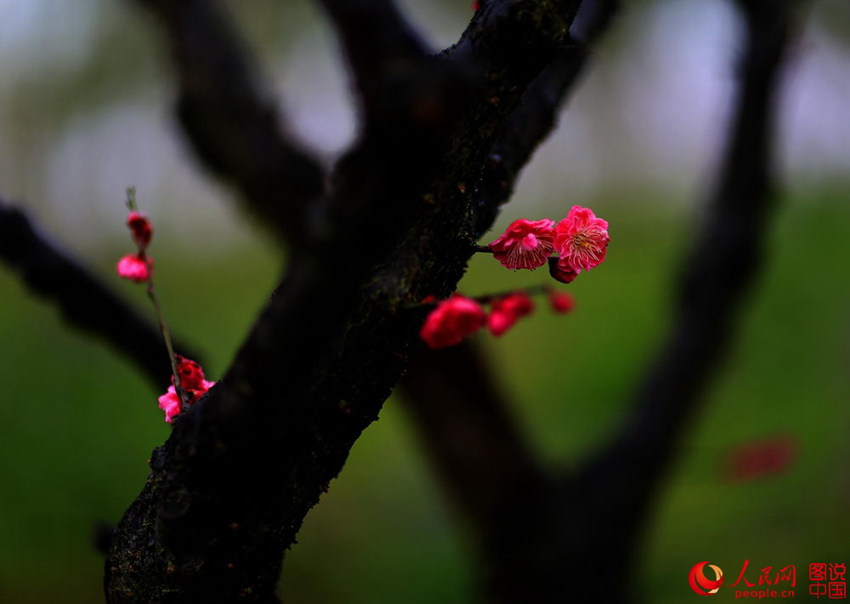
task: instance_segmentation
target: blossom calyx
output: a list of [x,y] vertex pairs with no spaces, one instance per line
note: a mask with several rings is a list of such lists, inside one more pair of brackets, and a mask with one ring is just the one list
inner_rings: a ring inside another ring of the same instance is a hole
[[554,279],[562,283],[568,284],[575,280],[579,273],[571,267],[566,261],[556,257],[551,257],[548,261],[550,274]]

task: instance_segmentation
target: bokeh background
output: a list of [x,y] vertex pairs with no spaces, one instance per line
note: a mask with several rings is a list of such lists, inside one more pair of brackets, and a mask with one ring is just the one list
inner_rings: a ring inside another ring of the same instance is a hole
[[[798,599],[805,599],[808,562],[848,562],[849,442],[850,260],[850,5],[840,0],[821,0],[807,13],[783,83],[779,148],[781,202],[771,234],[767,268],[749,301],[739,332],[663,493],[644,543],[636,588],[646,602],[671,603],[697,597],[686,586],[692,564],[709,559],[735,578],[747,558],[752,579],[759,567],[798,565]],[[572,204],[588,205],[612,224],[608,261],[569,287],[578,301],[574,314],[557,318],[543,309],[498,341],[482,335],[521,425],[547,464],[567,470],[612,435],[668,325],[673,282],[708,192],[730,105],[740,27],[730,3],[717,0],[624,1],[625,9],[563,117],[559,131],[538,153],[498,226],[520,217],[562,217]],[[158,283],[171,327],[206,353],[208,378],[218,378],[272,289],[281,266],[279,250],[236,208],[233,194],[203,173],[176,129],[169,107],[173,92],[164,48],[153,23],[128,0],[0,0],[0,193],[20,201],[55,237],[147,313],[142,290],[113,276],[114,262],[132,247],[123,226],[125,186],[137,185],[141,206],[154,220]],[[143,485],[148,454],[169,435],[153,391],[127,361],[64,322],[52,306],[30,296],[11,272],[0,265],[0,602],[69,604],[101,601],[102,560],[90,543],[96,522],[115,523]],[[296,546],[287,556],[283,593],[290,602],[468,602],[474,589],[471,553],[462,524],[447,506],[400,404],[390,398],[377,421],[356,444],[344,471],[307,519]],[[331,162],[357,133],[348,84],[332,34],[314,4],[306,0],[228,2],[299,135]],[[472,13],[467,1],[408,0],[402,3],[437,47],[456,40]],[[769,474],[737,481],[727,468],[734,450],[768,439],[787,444],[789,463]],[[489,256],[474,259],[461,287],[469,295],[537,283],[546,276],[505,272]]]

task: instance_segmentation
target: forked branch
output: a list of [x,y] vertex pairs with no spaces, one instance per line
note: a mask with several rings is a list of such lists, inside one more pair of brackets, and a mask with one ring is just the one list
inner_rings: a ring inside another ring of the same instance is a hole
[[291,133],[287,133],[268,85],[260,80],[257,68],[219,0],[134,0],[156,15],[167,37],[177,81],[177,115],[190,143],[205,165],[238,190],[250,210],[261,219],[264,226],[283,239],[300,241],[305,205],[322,195],[324,171],[317,161],[301,148]]

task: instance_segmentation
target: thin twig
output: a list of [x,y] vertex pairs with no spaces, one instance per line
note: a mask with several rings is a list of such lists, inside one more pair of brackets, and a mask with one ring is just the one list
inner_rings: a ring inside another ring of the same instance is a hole
[[[555,288],[550,284],[540,284],[528,287],[502,291],[488,294],[470,297],[468,298],[482,304],[488,304],[496,300],[517,294],[525,294],[529,296],[540,294],[547,294],[552,292]],[[435,300],[430,301],[403,305],[405,309],[412,309],[434,307],[443,300]]]
[[154,307],[159,327],[170,361],[172,372],[173,382],[176,391],[182,402],[182,410],[184,411],[188,408],[189,402],[188,396],[182,387],[181,381],[177,365],[176,357],[169,329],[165,320],[162,310],[155,288],[153,276],[154,269],[151,268],[147,283],[146,292]]
[[[138,258],[148,266],[148,275],[146,283],[146,292],[153,305],[162,337],[167,351],[172,371],[172,379],[175,390],[182,403],[183,412],[188,408],[189,400],[187,395],[182,387],[172,340],[156,291],[154,281],[154,270],[153,262],[148,259],[146,247],[137,241]],[[129,211],[138,213],[139,209],[136,198],[136,187],[127,187],[126,192],[126,204]]]
[[[79,261],[46,237],[22,211],[8,204],[0,197],[0,259],[19,275],[32,291],[57,305],[71,324],[105,341],[118,352],[133,361],[147,377],[156,390],[162,390],[172,374],[171,365],[165,362],[160,331],[141,314],[116,294]],[[178,342],[179,349],[196,359],[201,356],[185,343]]]

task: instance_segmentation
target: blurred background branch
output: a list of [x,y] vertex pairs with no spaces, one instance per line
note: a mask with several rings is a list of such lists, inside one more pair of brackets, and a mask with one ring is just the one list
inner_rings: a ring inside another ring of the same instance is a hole
[[526,442],[504,396],[504,389],[495,381],[489,362],[478,343],[468,341],[444,350],[424,351],[416,357],[401,384],[402,399],[412,416],[414,426],[443,483],[449,498],[482,546],[489,533],[502,531],[506,521],[515,515],[513,507],[517,501],[545,490],[548,477]]
[[422,76],[412,65],[425,62],[429,54],[424,42],[405,19],[393,2],[386,0],[321,0],[322,5],[335,26],[360,98],[366,128],[374,128],[379,125],[387,131],[399,119],[404,120],[404,109],[428,91],[418,86],[412,86],[417,78],[423,80]]
[[721,165],[697,237],[688,255],[678,286],[678,305],[672,316],[670,332],[613,444],[581,468],[578,475],[567,480],[578,501],[576,513],[582,525],[596,528],[582,540],[581,569],[589,573],[601,563],[624,571],[621,577],[610,581],[607,597],[626,598],[638,556],[639,537],[644,531],[659,490],[686,437],[687,429],[703,403],[734,336],[746,298],[758,277],[775,203],[774,147],[776,106],[783,65],[799,14],[799,1],[763,2],[756,0],[738,0],[745,26],[735,107],[727,128],[728,134]]
[[320,196],[323,190],[324,169],[285,130],[271,95],[270,86],[259,78],[258,69],[220,2],[203,0],[172,2],[165,0],[135,0],[157,16],[166,36],[172,59],[178,90],[176,113],[186,135],[194,150],[206,166],[237,188],[249,209],[261,219],[263,225],[284,239],[300,240],[303,227],[303,212],[306,204]]

